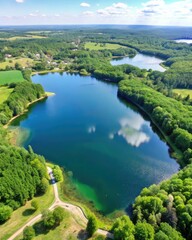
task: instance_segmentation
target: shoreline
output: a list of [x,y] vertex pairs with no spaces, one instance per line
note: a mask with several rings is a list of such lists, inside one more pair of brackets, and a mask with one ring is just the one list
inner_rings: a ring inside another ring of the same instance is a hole
[[122,92],[118,90],[118,96],[123,99],[129,103],[133,104],[135,106],[139,109],[144,113],[146,114],[150,121],[158,130],[160,132],[166,143],[172,151],[173,154],[179,154],[175,156],[170,153],[170,154],[181,167],[182,167],[182,159],[179,158],[182,157],[181,153],[182,154],[179,149],[175,147],[175,146],[170,139],[158,125],[154,120],[152,117],[145,109],[135,102],[131,100]]
[[28,103],[26,108],[22,113],[11,118],[8,122],[8,123],[3,126],[4,129],[7,129],[11,123],[12,121],[21,116],[27,112],[28,112],[28,107],[33,104],[49,97],[48,96],[46,93],[46,95],[35,100],[29,103]]

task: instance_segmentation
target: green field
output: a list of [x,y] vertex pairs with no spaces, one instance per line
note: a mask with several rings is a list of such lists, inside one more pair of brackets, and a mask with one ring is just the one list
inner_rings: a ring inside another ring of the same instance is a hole
[[27,39],[25,40],[32,39],[42,39],[47,37],[35,35],[26,35],[24,36],[16,36],[8,38],[0,38],[0,40],[14,41],[17,40],[24,40]]
[[118,44],[102,43],[88,42],[86,43],[85,44],[85,49],[94,50],[112,50],[120,48],[127,48]]
[[9,59],[4,62],[0,63],[0,69],[4,69],[7,67],[5,66],[14,67],[15,65],[15,63],[17,63],[21,64],[22,67],[31,67],[33,62],[33,60],[29,58],[21,58],[17,59],[15,58],[11,58]]
[[188,89],[173,89],[173,92],[179,95],[181,95],[182,98],[184,98],[188,96],[189,95],[192,100],[192,90]]
[[0,74],[0,85],[9,84],[9,83],[18,82],[24,81],[23,75],[22,75],[21,71],[15,70],[11,70],[13,71],[1,71]]
[[13,90],[12,88],[4,87],[0,87],[0,104],[7,100],[7,98],[8,98],[10,94]]

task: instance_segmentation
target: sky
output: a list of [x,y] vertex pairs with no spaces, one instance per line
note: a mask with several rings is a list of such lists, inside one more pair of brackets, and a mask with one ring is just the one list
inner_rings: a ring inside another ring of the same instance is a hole
[[61,25],[72,24],[117,24],[150,25],[186,26],[192,26],[192,0],[121,0],[117,1],[113,0],[0,0],[1,5],[0,10],[0,25],[52,25],[57,24]]

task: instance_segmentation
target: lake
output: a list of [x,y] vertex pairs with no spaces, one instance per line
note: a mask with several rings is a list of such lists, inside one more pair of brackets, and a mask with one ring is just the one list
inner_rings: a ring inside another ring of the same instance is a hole
[[32,77],[33,82],[42,84],[46,91],[54,92],[55,95],[30,107],[29,112],[15,120],[11,125],[19,126],[23,129],[27,129],[30,133],[24,144],[25,147],[31,145],[36,153],[43,155],[50,161],[60,165],[69,171],[73,171],[73,181],[77,189],[82,197],[93,202],[96,208],[106,214],[110,213],[116,210],[124,209],[131,204],[140,192],[142,188],[161,181],[168,178],[174,173],[178,171],[179,166],[174,159],[170,158],[168,151],[168,146],[163,142],[150,125],[150,121],[140,114],[136,108],[131,105],[125,103],[117,97],[117,85],[99,81],[92,77],[84,77],[77,75],[51,73],[46,75],[36,75]]
[[131,58],[130,57],[118,58],[114,58],[111,62],[111,63],[113,66],[125,64],[129,64],[140,68],[141,69],[145,69],[150,70],[148,69],[156,70],[161,72],[165,72],[163,71],[167,70],[160,65],[163,61],[163,60],[153,56],[149,56],[144,54],[138,53],[135,57]]
[[192,39],[178,39],[180,40],[175,40],[175,42],[179,43],[183,43],[192,44]]

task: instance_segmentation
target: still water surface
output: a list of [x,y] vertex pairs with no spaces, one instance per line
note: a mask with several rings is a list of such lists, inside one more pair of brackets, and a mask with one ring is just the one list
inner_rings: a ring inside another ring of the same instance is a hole
[[123,103],[117,96],[117,86],[105,82],[99,81],[91,77],[83,77],[76,75],[54,73],[55,74],[37,75],[33,77],[33,82],[42,84],[46,91],[54,92],[56,95],[50,97],[46,100],[33,105],[28,113],[14,121],[12,124],[30,130],[30,137],[25,141],[24,146],[26,147],[30,144],[36,152],[43,155],[49,160],[64,167],[73,172],[73,180],[82,197],[94,202],[95,207],[106,214],[121,209],[125,209],[134,199],[138,195],[142,188],[167,178],[178,170],[179,167],[175,160],[171,159],[168,153],[168,147],[159,137],[150,126],[150,122],[146,119],[134,108],[130,105]]
[[149,56],[144,54],[138,53],[135,57],[131,58],[130,57],[118,58],[114,58],[111,62],[111,63],[113,66],[125,64],[129,64],[140,68],[141,69],[145,69],[149,70],[150,69],[159,71],[163,72],[167,69],[163,68],[160,64],[164,61],[163,60],[153,56]]

